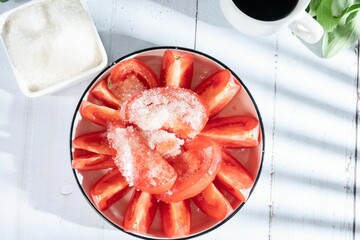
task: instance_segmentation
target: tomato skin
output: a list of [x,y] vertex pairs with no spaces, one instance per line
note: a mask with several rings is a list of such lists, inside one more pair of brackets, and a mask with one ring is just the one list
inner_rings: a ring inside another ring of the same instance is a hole
[[208,121],[208,122],[200,134],[214,140],[218,144],[222,147],[234,148],[251,147],[257,146],[259,143],[259,134],[260,129],[259,122],[256,118],[245,116],[236,116],[232,117],[224,117],[212,119]]
[[233,98],[236,94],[240,91],[241,87],[240,83],[236,80],[234,78],[229,70],[224,69],[216,72],[207,78],[198,85],[194,90],[197,94],[198,93],[207,105],[209,109],[209,118],[211,118],[221,111]]
[[162,60],[161,70],[160,77],[160,81],[163,86],[190,88],[192,80],[193,74],[194,65],[193,60],[193,55],[189,53],[172,50],[169,49],[164,52]]
[[79,136],[75,138],[72,142],[72,147],[75,149],[79,149],[86,150],[90,152],[107,155],[112,155],[114,151],[110,148],[106,135],[106,131],[97,131],[95,132],[87,133]]
[[232,211],[232,207],[228,201],[216,187],[213,183],[210,183],[201,193],[192,198],[192,199],[199,208],[206,214],[212,218],[216,220],[222,220],[226,217],[228,213]]
[[176,180],[177,174],[171,165],[157,152],[149,147],[145,138],[135,127],[127,127],[126,129],[109,127],[108,132],[108,137],[110,144],[116,153],[115,156],[115,163],[129,183],[138,189],[154,194],[162,193],[170,189]]
[[116,167],[116,166],[112,157],[113,156],[100,154],[93,153],[89,153],[89,154],[74,157],[72,161],[72,168],[83,171],[99,170],[104,169]]
[[120,102],[109,89],[108,87],[107,78],[106,78],[97,83],[96,86],[91,90],[91,94],[97,99],[101,101],[107,106],[115,109],[119,109],[120,107]]
[[90,102],[86,101],[82,101],[79,111],[82,116],[88,120],[98,125],[106,127],[109,123],[121,123],[122,120],[121,120],[119,111],[105,106],[100,106]]
[[179,155],[172,159],[168,159],[174,168],[178,175],[178,176],[174,184],[170,190],[162,194],[157,195],[158,199],[165,202],[178,202],[195,196],[203,191],[214,179],[220,168],[221,156],[220,148],[212,140],[202,137],[198,137],[190,141],[187,141],[184,145],[185,151]]
[[242,202],[246,201],[246,197],[244,196],[243,191],[253,186],[254,182],[250,174],[242,164],[236,159],[231,155],[224,150],[222,150],[222,162],[220,167],[220,171],[218,173],[216,177],[217,182],[228,192]]
[[151,131],[161,129],[171,132],[184,139],[196,137],[204,127],[208,119],[208,110],[198,95],[190,89],[169,87],[160,87],[143,91],[129,99],[125,107],[125,119],[131,123],[136,125],[142,129]]
[[160,202],[160,211],[163,228],[164,234],[165,232],[166,237],[170,238],[177,237],[184,237],[190,235],[191,221],[191,217],[190,204],[188,200],[172,203]]
[[109,171],[96,182],[92,187],[90,191],[91,196],[96,206],[102,211],[104,211],[113,205],[117,201],[121,199],[128,191],[130,189],[125,179],[116,168]]
[[[145,89],[153,88],[160,86],[159,81],[156,75],[153,70],[140,60],[135,58],[124,60],[116,64],[112,70],[108,79],[108,87],[111,92],[121,101],[123,97],[122,90],[122,84],[124,81],[137,82],[141,83]],[[142,88],[138,90],[143,90]]]
[[151,194],[146,192],[140,191],[135,191],[127,207],[126,212],[124,216],[123,225],[124,230],[137,232],[143,234],[147,233],[152,223],[156,213],[158,207],[158,203],[155,197]]

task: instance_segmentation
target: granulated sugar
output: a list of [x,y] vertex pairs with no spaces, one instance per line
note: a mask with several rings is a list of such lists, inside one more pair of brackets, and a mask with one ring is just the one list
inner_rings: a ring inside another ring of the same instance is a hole
[[110,131],[108,131],[107,137],[112,147],[112,148],[116,149],[117,154],[114,161],[119,170],[125,178],[128,184],[131,186],[134,184],[134,179],[138,176],[135,176],[135,168],[134,170],[135,161],[134,156],[132,152],[132,146],[137,143],[135,142],[131,133],[134,130],[131,128],[123,129],[125,128],[117,128],[113,126]]
[[79,0],[51,0],[47,1],[42,1],[25,7],[9,15],[5,22],[2,35],[10,60],[23,81],[26,88],[33,92],[55,85],[101,64],[102,58],[96,37],[96,32],[92,24],[91,18]]
[[171,129],[174,133],[178,133],[177,130],[183,131],[185,127],[188,135],[187,137],[193,138],[201,131],[204,126],[206,115],[206,110],[204,106],[191,90],[179,88],[153,88],[142,92],[129,106],[126,110],[126,114],[130,123],[136,124],[136,125],[143,130],[151,131],[161,129]]
[[164,130],[156,130],[152,131],[143,131],[141,132],[148,142],[149,148],[154,149],[162,155],[162,156],[167,157],[173,157],[181,153],[181,147],[184,143],[184,140],[177,138],[175,134],[173,133],[168,132]]

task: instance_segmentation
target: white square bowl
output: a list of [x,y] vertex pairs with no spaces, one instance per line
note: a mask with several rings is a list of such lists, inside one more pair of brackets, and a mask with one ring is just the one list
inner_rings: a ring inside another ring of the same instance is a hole
[[[24,11],[24,9],[29,8],[37,4],[41,5],[52,1],[54,0],[34,0],[20,6],[2,14],[0,17],[0,38],[2,42],[14,73],[14,75],[21,90],[25,96],[30,97],[36,97],[55,92],[66,87],[68,87],[80,82],[94,78],[103,68],[107,66],[108,58],[107,60],[107,55],[94,23],[91,17],[88,9],[84,0],[72,0],[79,2],[83,8],[90,21],[91,29],[93,35],[100,55],[100,59],[99,64],[84,71],[80,71],[76,74],[70,77],[54,83],[48,86],[43,87],[38,89],[33,89],[27,84],[28,80],[23,77],[16,65],[15,65],[8,48],[7,48],[4,37],[5,31],[5,26],[8,20],[12,15],[19,11]],[[74,54],[78,54],[75,51]],[[27,54],[26,52],[23,54]]]

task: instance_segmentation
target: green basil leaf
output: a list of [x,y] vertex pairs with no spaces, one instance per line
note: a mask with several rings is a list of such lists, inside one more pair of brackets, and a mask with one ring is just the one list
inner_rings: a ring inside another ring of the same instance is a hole
[[0,0],[1,3],[7,2],[9,0]]
[[322,49],[324,57],[328,58],[333,56],[339,52],[350,47],[356,43],[360,36],[360,4],[356,4],[347,9],[346,11],[342,16],[337,26],[333,31],[324,33]]
[[[323,27],[325,32],[330,32],[334,30],[336,26],[339,22],[341,18],[342,17],[334,17],[331,10],[332,0],[322,0],[319,5],[316,11],[316,19],[322,26]],[[334,1],[338,1],[340,0],[336,0]]]
[[322,0],[311,0],[310,4],[309,5],[307,10],[310,15],[312,16],[316,16],[316,11],[319,5]]
[[351,6],[354,2],[354,0],[333,0],[331,6],[331,12],[334,17],[338,17],[343,14],[344,11]]

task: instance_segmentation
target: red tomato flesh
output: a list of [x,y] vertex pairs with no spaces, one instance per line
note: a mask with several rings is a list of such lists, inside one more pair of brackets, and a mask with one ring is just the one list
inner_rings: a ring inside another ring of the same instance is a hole
[[111,155],[106,155],[93,153],[89,153],[89,154],[74,157],[72,161],[72,168],[79,170],[86,171],[97,170],[111,168],[116,167],[116,166],[113,159]]
[[220,171],[218,173],[216,177],[218,183],[228,192],[235,197],[241,201],[246,201],[246,196],[243,192],[254,185],[254,181],[244,166],[236,159],[231,155],[224,150],[222,150],[222,162],[220,167]]
[[96,206],[102,211],[104,211],[114,204],[114,203],[122,198],[128,191],[130,189],[125,179],[117,169],[113,169],[108,172],[95,183],[92,187],[90,192],[93,200]]
[[82,101],[79,111],[82,116],[88,120],[98,125],[107,127],[106,126],[110,123],[121,123],[121,120],[119,111],[105,106],[100,106],[90,102],[86,101]]
[[233,117],[228,117],[216,118],[209,121],[204,128],[200,135],[205,136],[213,140],[222,147],[234,148],[251,147],[257,146],[259,143],[259,132],[260,128],[258,120],[252,117],[242,116],[237,116]]
[[134,58],[126,60],[117,63],[112,70],[108,79],[108,87],[113,94],[122,102],[126,101],[131,96],[146,89],[157,87],[160,85],[157,77],[153,70],[144,63],[137,59]]
[[149,193],[140,191],[135,191],[127,207],[123,222],[123,226],[124,230],[128,231],[132,231],[143,234],[147,233],[152,223],[156,213],[158,207],[158,203],[155,197]]
[[120,102],[111,92],[108,88],[107,78],[106,78],[102,80],[91,90],[91,94],[97,99],[101,101],[107,106],[115,109],[119,109],[120,107]]
[[77,137],[72,141],[72,146],[74,149],[78,149],[87,150],[87,151],[100,154],[111,155],[113,154],[113,150],[110,148],[106,135],[106,131],[96,131],[98,132],[93,132],[84,134]]
[[172,166],[155,150],[150,149],[145,138],[136,128],[130,126],[124,129],[122,128],[110,128],[107,136],[112,147],[116,153],[115,162],[119,169],[130,185],[132,185],[139,189],[150,193],[157,194],[162,193],[170,189],[174,183],[177,175]]
[[201,193],[192,198],[192,199],[199,208],[206,214],[212,218],[216,220],[220,220],[224,219],[227,215],[228,213],[232,211],[232,207],[228,201],[216,187],[213,183],[210,183]]
[[182,138],[194,138],[204,127],[208,119],[208,112],[198,95],[191,90],[182,88],[162,87],[146,90],[132,97],[127,103],[125,107],[125,116],[126,120],[144,130],[152,131],[160,129],[166,130],[173,133]]
[[164,233],[168,238],[179,237],[184,237],[190,235],[191,221],[191,217],[190,204],[188,200],[174,203],[170,203],[160,202],[160,209],[161,217],[163,228]]
[[198,137],[193,140],[186,142],[184,146],[185,147],[185,151],[172,159],[168,159],[178,175],[178,176],[174,184],[170,190],[157,196],[159,200],[166,202],[178,202],[195,196],[203,191],[214,179],[219,170],[221,158],[221,153],[220,149],[212,140],[202,137]]
[[237,80],[235,80],[230,71],[226,69],[222,69],[224,70],[220,70],[204,80],[196,87],[194,91],[199,94],[204,101],[207,105],[209,109],[209,116],[210,118],[214,116],[222,110],[233,98],[237,94],[241,88],[241,86]]
[[160,82],[165,86],[175,87],[190,88],[192,80],[193,74],[194,65],[193,60],[193,55],[189,53],[179,51],[171,50],[166,50],[163,55],[161,69],[160,78]]

